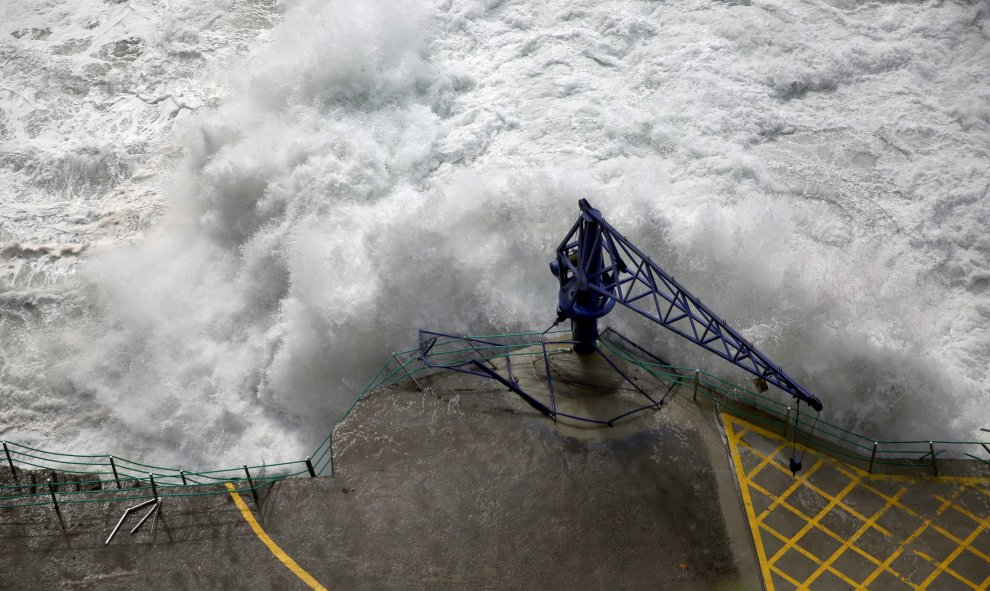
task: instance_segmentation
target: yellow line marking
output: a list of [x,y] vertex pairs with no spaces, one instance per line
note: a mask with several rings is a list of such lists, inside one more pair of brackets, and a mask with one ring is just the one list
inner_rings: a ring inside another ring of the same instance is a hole
[[777,553],[770,559],[772,564],[777,561],[809,531],[818,526],[822,518],[838,505],[838,500],[858,485],[855,481],[851,481],[840,493],[837,497],[830,500],[829,504],[825,507],[814,517],[808,520],[804,526],[789,540],[785,543]]
[[[862,521],[868,521],[869,518],[844,502],[840,499],[836,505],[840,508]],[[814,492],[826,499],[832,500],[834,496],[810,482],[804,480],[803,484]],[[844,475],[854,481],[858,484],[862,483],[863,474],[855,474],[850,472],[839,470]],[[887,537],[893,536],[891,532],[875,522],[872,527]],[[789,469],[775,463],[768,464],[776,469],[784,475],[791,476]],[[740,441],[740,445],[748,449],[756,454],[761,455],[761,453],[745,441]]]
[[[778,506],[784,509],[807,522],[810,521],[811,518],[798,508],[786,502],[780,502]],[[774,498],[774,494],[760,485],[750,481],[748,483],[751,488],[770,498]],[[766,525],[763,521],[758,520],[757,523],[761,526]],[[824,531],[829,531],[825,526],[820,526],[818,527]]]
[[[827,565],[827,570],[835,576],[850,585],[850,589],[858,587],[858,583],[831,565]],[[823,564],[822,560],[815,555],[799,545],[794,545],[793,550],[804,556],[816,564],[821,565]],[[775,530],[766,524],[761,524],[761,528],[783,542],[787,543],[790,539]],[[801,583],[796,583],[796,588]]]
[[[926,527],[924,524],[913,533],[906,539],[882,562],[862,583],[865,588],[884,572],[884,570],[890,570],[890,566],[903,552],[906,546],[923,532]],[[888,505],[899,505],[899,503],[893,503],[893,498],[898,498],[907,492],[907,488],[900,488],[891,499],[886,499]],[[906,580],[913,588],[918,589],[918,586]]]
[[751,526],[751,533],[753,537],[764,582],[767,591],[774,591],[770,568],[757,523],[748,484],[748,480],[744,471],[742,462],[739,452],[739,440],[734,431],[733,424],[724,420],[727,415],[723,414],[723,424],[726,430],[728,439],[730,443],[730,451],[740,488],[746,513]]
[[[785,441],[776,448],[769,454],[765,455],[759,464],[745,475],[747,480],[752,480],[763,468],[772,463],[775,458],[788,446],[788,442]],[[756,453],[763,455],[758,452]]]
[[[927,518],[902,504],[899,500],[888,496],[876,489],[865,484],[861,486],[884,499],[889,504],[922,521],[922,525],[910,536],[902,542],[895,552],[883,563],[887,566],[903,553],[904,547],[927,529],[931,529],[958,545],[956,550],[943,564],[923,552],[917,551],[913,552],[934,565],[936,570],[929,579],[914,588],[926,589],[936,575],[943,571],[975,589],[986,589],[990,582],[990,576],[979,586],[947,566],[965,549],[987,562],[990,562],[990,556],[971,546],[971,542],[989,525],[986,521],[974,515],[964,508],[954,503],[952,499],[959,496],[965,488],[974,488],[964,482],[963,487],[957,488],[949,499],[936,494],[932,496],[942,503],[931,518]],[[951,507],[978,523],[979,528],[966,540],[960,539],[933,521]],[[875,572],[863,582],[866,584],[874,580],[879,573]]]
[[[921,525],[909,536],[901,542],[896,550],[886,559],[881,567],[894,572],[888,566],[902,554],[907,546],[927,530],[931,529],[948,538],[958,545],[965,543],[933,521],[951,507],[955,507],[961,511],[965,510],[952,503],[951,499],[946,499],[938,495],[932,495],[942,503],[932,516],[927,518],[919,514],[902,504],[898,498],[908,489],[902,488],[892,497],[885,494],[869,485],[863,484],[864,488],[884,499],[888,505],[897,508],[922,521]],[[921,552],[915,551],[914,553],[936,566],[936,575],[940,566],[936,560]],[[905,581],[916,589],[927,589],[930,580],[918,585]],[[864,585],[874,580],[880,573],[875,571],[864,581]],[[963,488],[959,488],[953,493],[952,498],[957,497],[962,492]],[[951,575],[956,576],[951,569],[941,567]],[[962,581],[974,587],[967,579]],[[970,547],[970,551],[978,552]]]
[[[953,503],[952,508],[986,528],[990,527],[990,522],[973,514],[963,507]],[[986,562],[990,562],[990,557],[978,549],[968,545],[968,550]],[[957,544],[961,544],[964,542],[947,531],[943,533],[939,531],[944,535]],[[937,500],[944,501],[945,499],[938,495],[934,495]]]
[[[927,589],[929,584],[939,575],[944,572],[952,576],[961,582],[967,585],[974,590],[978,588],[976,584],[951,569],[947,566],[951,559],[955,559],[954,555],[947,559],[943,562],[939,562],[936,558],[918,550],[914,553],[937,567],[922,584],[922,588]],[[963,549],[958,548],[959,552]]]
[[[901,500],[910,490],[904,487],[889,495],[870,485],[870,481],[918,483],[919,478],[899,475],[877,475],[832,459],[824,459],[852,481],[834,496],[809,482],[807,478],[811,469],[779,495],[771,492],[756,482],[754,478],[768,465],[789,476],[789,471],[775,460],[787,445],[786,441],[768,454],[757,449],[741,436],[751,433],[775,441],[784,441],[779,435],[722,412],[723,422],[735,471],[766,587],[770,591],[774,591],[773,574],[801,589],[808,589],[825,572],[831,573],[854,589],[865,590],[885,571],[915,590],[927,589],[937,577],[943,572],[974,588],[985,589],[990,585],[990,576],[978,586],[949,567],[965,550],[986,561],[985,555],[970,544],[984,531],[990,531],[990,519],[982,519],[952,501],[967,487],[990,497],[990,492],[984,489],[989,479],[983,477],[941,477],[940,481],[956,489],[948,499],[934,495],[942,504],[934,514],[926,518],[904,505]],[[892,563],[907,550],[907,546],[929,529],[943,535],[958,545],[956,549],[942,563],[918,551],[913,552],[937,568],[920,586],[891,568]],[[857,542],[870,527],[891,538],[892,533],[876,522],[894,506],[924,522],[883,561],[858,547]],[[790,548],[814,562],[819,567],[807,580],[800,582],[774,564],[785,555]],[[933,521],[950,507],[976,522],[977,527],[964,541],[946,531]],[[850,550],[874,565],[875,569],[863,582],[852,581],[832,564]],[[825,562],[802,547],[799,539],[814,528],[842,544]],[[786,500],[803,485],[828,500],[828,506],[810,518]],[[862,522],[858,530],[848,537],[840,536],[820,522],[835,507],[842,508]],[[805,520],[804,526],[793,536],[788,537],[776,531],[764,521],[777,506]],[[885,504],[868,518],[842,501],[858,486],[878,496]],[[764,494],[773,505],[756,516],[751,490]],[[763,540],[765,534],[780,540],[785,545],[768,560]],[[758,463],[751,471],[743,468],[741,447],[756,455]],[[812,468],[819,469],[822,458]]]
[[[875,565],[882,565],[881,561],[858,546],[854,545],[848,548]],[[821,523],[817,523],[816,528],[820,531],[841,544],[847,540]],[[759,527],[767,531],[785,543],[792,539],[777,532],[765,523],[760,523]],[[808,521],[809,517],[799,510],[786,503],[782,503],[781,507]],[[772,494],[751,481],[748,485],[767,496],[772,496]],[[887,566],[886,570],[909,585],[911,583],[892,569]],[[823,564],[821,559],[809,556],[818,566]],[[803,554],[804,552],[798,543],[792,547]],[[876,523],[868,524],[876,529]],[[825,565],[830,570],[834,570],[831,566]],[[852,582],[853,587],[859,584]],[[866,517],[864,523],[870,520]]]
[[[862,479],[877,481],[897,481],[915,483],[926,479],[916,476],[897,474],[873,474],[862,469],[843,462],[839,459],[832,463],[839,471],[844,473],[852,478],[852,474],[858,474]],[[936,478],[938,482],[957,484],[965,486],[971,486],[975,490],[982,486],[986,486],[990,481],[987,477],[977,476],[962,476],[942,475]],[[990,497],[990,492],[984,492],[984,494]]]
[[961,513],[973,518],[977,522],[977,526],[966,539],[960,541],[953,536],[953,540],[957,543],[956,549],[948,556],[942,562],[938,562],[930,558],[925,556],[920,552],[916,550],[916,554],[921,555],[929,561],[934,563],[936,568],[922,584],[923,588],[931,583],[937,576],[943,572],[947,572],[952,576],[974,589],[978,589],[978,585],[952,569],[948,568],[949,564],[954,560],[965,550],[971,550],[970,545],[987,526],[985,520],[980,519],[970,513],[963,508],[958,506],[950,500],[937,495],[934,497],[944,503],[947,503]]
[[257,521],[247,505],[236,491],[235,487],[230,483],[225,483],[229,493],[243,516],[257,536],[280,561],[312,589],[319,591],[328,591],[323,586],[304,570],[290,557],[270,538]]
[[[798,590],[806,590],[810,584],[820,576],[825,569],[824,567],[831,565],[844,553],[850,548],[855,547],[855,542],[868,530],[870,526],[886,512],[893,505],[889,501],[885,506],[875,512],[873,516],[866,522],[858,528],[856,532],[845,541],[840,548],[835,551],[805,582],[804,585],[800,586]],[[896,499],[907,490],[903,489],[894,495]]]
[[772,504],[758,516],[758,520],[762,521],[766,519],[774,509],[786,502],[789,496],[794,492],[799,489],[802,484],[825,463],[819,459],[816,463],[803,473],[800,477],[792,478],[792,482],[786,490],[776,497]]
[[779,576],[796,587],[800,586],[800,582],[798,581],[788,574],[775,566],[771,566],[772,571]]
[[[893,534],[875,522],[882,515],[878,515],[872,520],[841,501],[846,491],[840,491],[839,495],[835,496],[809,482],[805,482],[805,486],[831,502],[838,500],[836,505],[863,521],[867,529],[871,527],[889,537]],[[852,481],[878,495],[886,502],[910,511],[898,502],[899,495],[905,493],[907,488],[891,497],[865,484],[862,479],[871,475],[867,472],[855,469],[851,471],[843,470],[841,465],[831,460],[828,462]],[[919,587],[885,563],[853,543],[847,548],[881,569],[915,589]],[[862,583],[855,582],[829,564],[825,564],[822,560],[803,551],[798,541],[792,548],[804,554],[855,589],[865,589]],[[822,517],[816,520],[815,528],[841,544],[848,540],[819,522]],[[781,440],[779,435],[759,427],[742,423],[747,426],[749,431],[766,438]],[[782,502],[778,505],[806,521],[812,520],[800,510],[786,502]],[[777,498],[774,494],[754,481],[746,480],[748,485],[771,499]],[[764,523],[759,523],[760,527],[777,537],[786,544],[799,537],[787,538],[770,528]],[[736,437],[736,443],[760,456],[764,455],[745,441]],[[775,462],[766,464],[789,476],[790,470]],[[723,422],[736,424],[743,421],[730,416],[723,416]],[[890,507],[884,507],[881,512],[885,512]]]

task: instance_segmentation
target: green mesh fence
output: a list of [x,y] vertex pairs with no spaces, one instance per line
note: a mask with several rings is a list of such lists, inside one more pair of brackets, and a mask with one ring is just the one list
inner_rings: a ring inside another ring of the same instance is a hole
[[871,464],[880,465],[886,464],[904,467],[928,467],[933,465],[933,452],[936,458],[944,454],[954,457],[966,457],[990,463],[990,443],[978,441],[921,440],[883,440],[858,434],[805,412],[800,414],[795,406],[731,383],[703,370],[659,364],[644,359],[612,339],[605,338],[600,341],[608,351],[659,378],[672,381],[691,389],[694,395],[701,395],[718,402],[722,408],[741,418],[786,432],[785,423],[793,431],[796,425],[804,432],[814,434],[813,447],[850,460],[869,460]]
[[[418,347],[392,353],[334,425],[310,456],[296,461],[191,472],[149,464],[107,454],[72,454],[48,451],[9,441],[3,442],[4,457],[0,459],[15,470],[15,484],[0,485],[0,509],[52,504],[53,494],[59,504],[227,494],[226,483],[232,484],[239,493],[254,492],[284,478],[306,475],[315,477],[333,471],[333,436],[335,427],[345,421],[360,401],[376,389],[442,370],[428,367],[420,358]],[[780,430],[786,423],[815,434],[813,447],[852,460],[871,459],[871,464],[895,464],[899,466],[931,466],[935,457],[947,452],[955,457],[968,457],[989,463],[990,443],[978,441],[884,441],[860,435],[806,413],[799,414],[789,404],[733,384],[703,370],[662,364],[605,333],[599,343],[606,352],[640,369],[661,382],[678,385],[718,403],[721,408],[750,421]],[[458,364],[469,358],[482,360],[542,356],[540,332],[463,337],[439,336],[430,345],[430,359],[435,365]],[[54,480],[40,480],[42,471],[50,471]],[[559,338],[566,330],[545,333],[552,338]]]

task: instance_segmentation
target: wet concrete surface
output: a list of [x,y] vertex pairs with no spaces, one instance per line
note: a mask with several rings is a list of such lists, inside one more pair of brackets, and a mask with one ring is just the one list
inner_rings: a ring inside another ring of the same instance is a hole
[[[659,410],[643,413],[621,428],[585,430],[555,424],[494,382],[450,374],[425,384],[423,393],[413,388],[382,389],[365,399],[336,431],[336,474],[332,477],[289,479],[263,493],[259,507],[246,497],[269,536],[305,570],[328,589],[639,589],[728,590],[761,588],[756,562],[717,417],[711,408],[675,392]],[[103,544],[124,508],[136,502],[98,502],[63,506],[64,530],[49,506],[0,511],[0,589],[217,589],[240,588],[305,589],[306,585],[280,563],[247,525],[228,494],[212,496],[165,499],[160,516],[132,536],[124,531],[107,546]]]
[[295,576],[276,562],[248,527],[228,494],[196,498],[166,499],[159,514],[132,536],[127,532],[138,522],[133,517],[108,546],[104,544],[124,509],[137,502],[100,502],[62,506],[62,526],[51,507],[16,508],[0,512],[0,589],[72,589],[85,590],[124,589],[203,589],[254,588],[289,589],[300,588]]
[[[324,578],[337,587],[408,589],[431,588],[640,589],[727,589],[760,588],[743,585],[720,509],[719,486],[699,433],[678,415],[685,410],[674,404],[652,416],[648,430],[612,440],[579,439],[559,434],[552,423],[500,391],[441,391],[435,387],[429,395],[384,391],[365,401],[339,433],[340,466],[331,489],[313,496],[304,480],[278,485],[266,503],[264,515],[275,537],[286,541],[286,550],[307,563],[325,563]],[[325,541],[319,547],[305,541],[315,536]],[[738,507],[734,489],[726,500]]]
[[[244,499],[271,540],[321,585],[330,589],[660,589],[703,591],[809,589],[978,589],[990,587],[990,481],[982,462],[939,459],[939,471],[887,464],[882,475],[864,470],[869,458],[849,463],[810,450],[796,478],[786,469],[790,442],[776,432],[730,415],[691,391],[673,389],[661,407],[632,415],[608,428],[572,420],[553,422],[495,381],[448,373],[371,393],[335,431],[335,476],[285,480]],[[108,546],[104,543],[124,509],[139,502],[107,500],[107,491],[85,491],[87,502],[62,506],[60,520],[50,505],[0,510],[0,589],[309,589],[254,532],[225,489],[217,488],[218,495],[164,499],[161,512],[134,535],[128,533],[143,511],[136,512]],[[557,351],[551,357],[556,409],[602,420],[643,404],[645,396],[598,361]],[[542,355],[513,365],[516,383],[549,406]],[[669,390],[632,368],[630,377],[654,397]],[[10,471],[0,467],[0,484],[11,484]],[[62,483],[66,498],[80,486]],[[36,492],[46,475],[33,473]],[[28,484],[33,474],[23,472],[18,482]]]
[[[929,469],[915,469],[912,474],[873,473],[812,450],[804,454],[804,469],[794,478],[786,467],[792,444],[778,433],[733,416],[722,416],[737,469],[767,588],[773,591],[808,590],[872,589],[877,591],[983,589],[990,585],[990,480],[984,475],[945,475],[935,478]],[[945,462],[945,472],[976,471],[982,462]]]

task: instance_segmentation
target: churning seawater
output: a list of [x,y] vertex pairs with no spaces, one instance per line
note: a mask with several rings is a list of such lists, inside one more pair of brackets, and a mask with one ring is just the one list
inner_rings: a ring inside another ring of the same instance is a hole
[[[990,2],[749,1],[514,1],[40,0],[0,4],[0,437],[53,449],[116,453],[194,468],[299,458],[310,450],[389,352],[413,345],[417,326],[474,333],[545,328],[554,318],[556,284],[546,265],[585,196],[617,227],[825,401],[827,419],[878,437],[971,437],[990,420],[985,404],[990,367]],[[641,341],[681,363],[733,372],[657,329],[616,316]]]

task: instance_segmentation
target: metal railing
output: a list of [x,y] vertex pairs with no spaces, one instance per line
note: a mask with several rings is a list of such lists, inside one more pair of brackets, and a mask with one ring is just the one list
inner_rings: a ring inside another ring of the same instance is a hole
[[[0,484],[0,509],[49,505],[59,506],[76,503],[116,501],[136,501],[168,497],[184,497],[227,494],[226,484],[233,484],[235,492],[250,493],[257,499],[258,491],[281,479],[305,475],[316,477],[334,471],[333,430],[346,419],[361,400],[376,389],[408,379],[419,385],[415,376],[429,369],[417,356],[418,347],[392,354],[333,426],[311,455],[299,460],[278,463],[194,471],[148,464],[109,454],[73,454],[49,451],[10,441],[1,441],[3,454],[0,464],[9,468],[14,484]],[[454,356],[468,351],[476,355],[496,357],[506,350],[513,351],[540,343],[533,339],[541,334],[533,332],[476,337],[518,341],[488,350],[438,350],[439,355]]]
[[[465,355],[484,361],[513,357],[542,357],[541,332],[464,337],[440,337],[430,344],[430,366],[421,357],[419,347],[392,353],[326,435],[310,456],[295,461],[192,472],[147,464],[107,454],[71,454],[48,451],[9,441],[3,442],[4,461],[14,476],[14,484],[0,486],[0,509],[79,503],[227,494],[226,483],[232,484],[237,492],[256,494],[259,490],[281,479],[305,475],[312,477],[334,473],[334,430],[351,415],[360,401],[379,388],[410,380],[421,390],[418,375],[442,371],[444,358],[452,365],[462,363]],[[990,441],[882,440],[867,437],[802,412],[787,403],[747,389],[700,369],[667,365],[620,340],[603,336],[599,343],[618,358],[649,373],[659,381],[687,388],[696,399],[699,394],[719,403],[720,407],[741,418],[781,431],[785,437],[795,429],[815,433],[811,446],[841,458],[868,463],[871,473],[877,466],[886,464],[907,467],[931,467],[938,476],[939,456],[967,457],[990,464]],[[493,341],[494,345],[478,346],[477,340]],[[48,470],[44,483],[39,479]]]
[[796,429],[813,436],[812,447],[847,460],[863,462],[871,473],[880,465],[913,468],[931,468],[939,476],[939,458],[943,456],[954,458],[969,458],[990,465],[990,441],[919,440],[887,440],[858,434],[807,412],[799,413],[798,407],[792,403],[784,402],[729,382],[706,371],[695,368],[661,365],[644,360],[604,340],[605,345],[628,362],[638,366],[657,377],[663,377],[691,389],[694,397],[700,394],[720,403],[722,408],[739,417],[781,432],[783,436],[793,435]]
[[111,455],[88,455],[51,452],[5,440],[2,444],[4,455],[3,460],[12,474],[13,484],[0,484],[0,509],[46,505],[57,505],[115,500],[141,500],[150,498],[200,496],[227,493],[226,484],[231,483],[238,492],[251,493],[256,499],[258,490],[280,479],[309,473],[313,475],[308,459],[296,461],[193,472],[141,463]]

